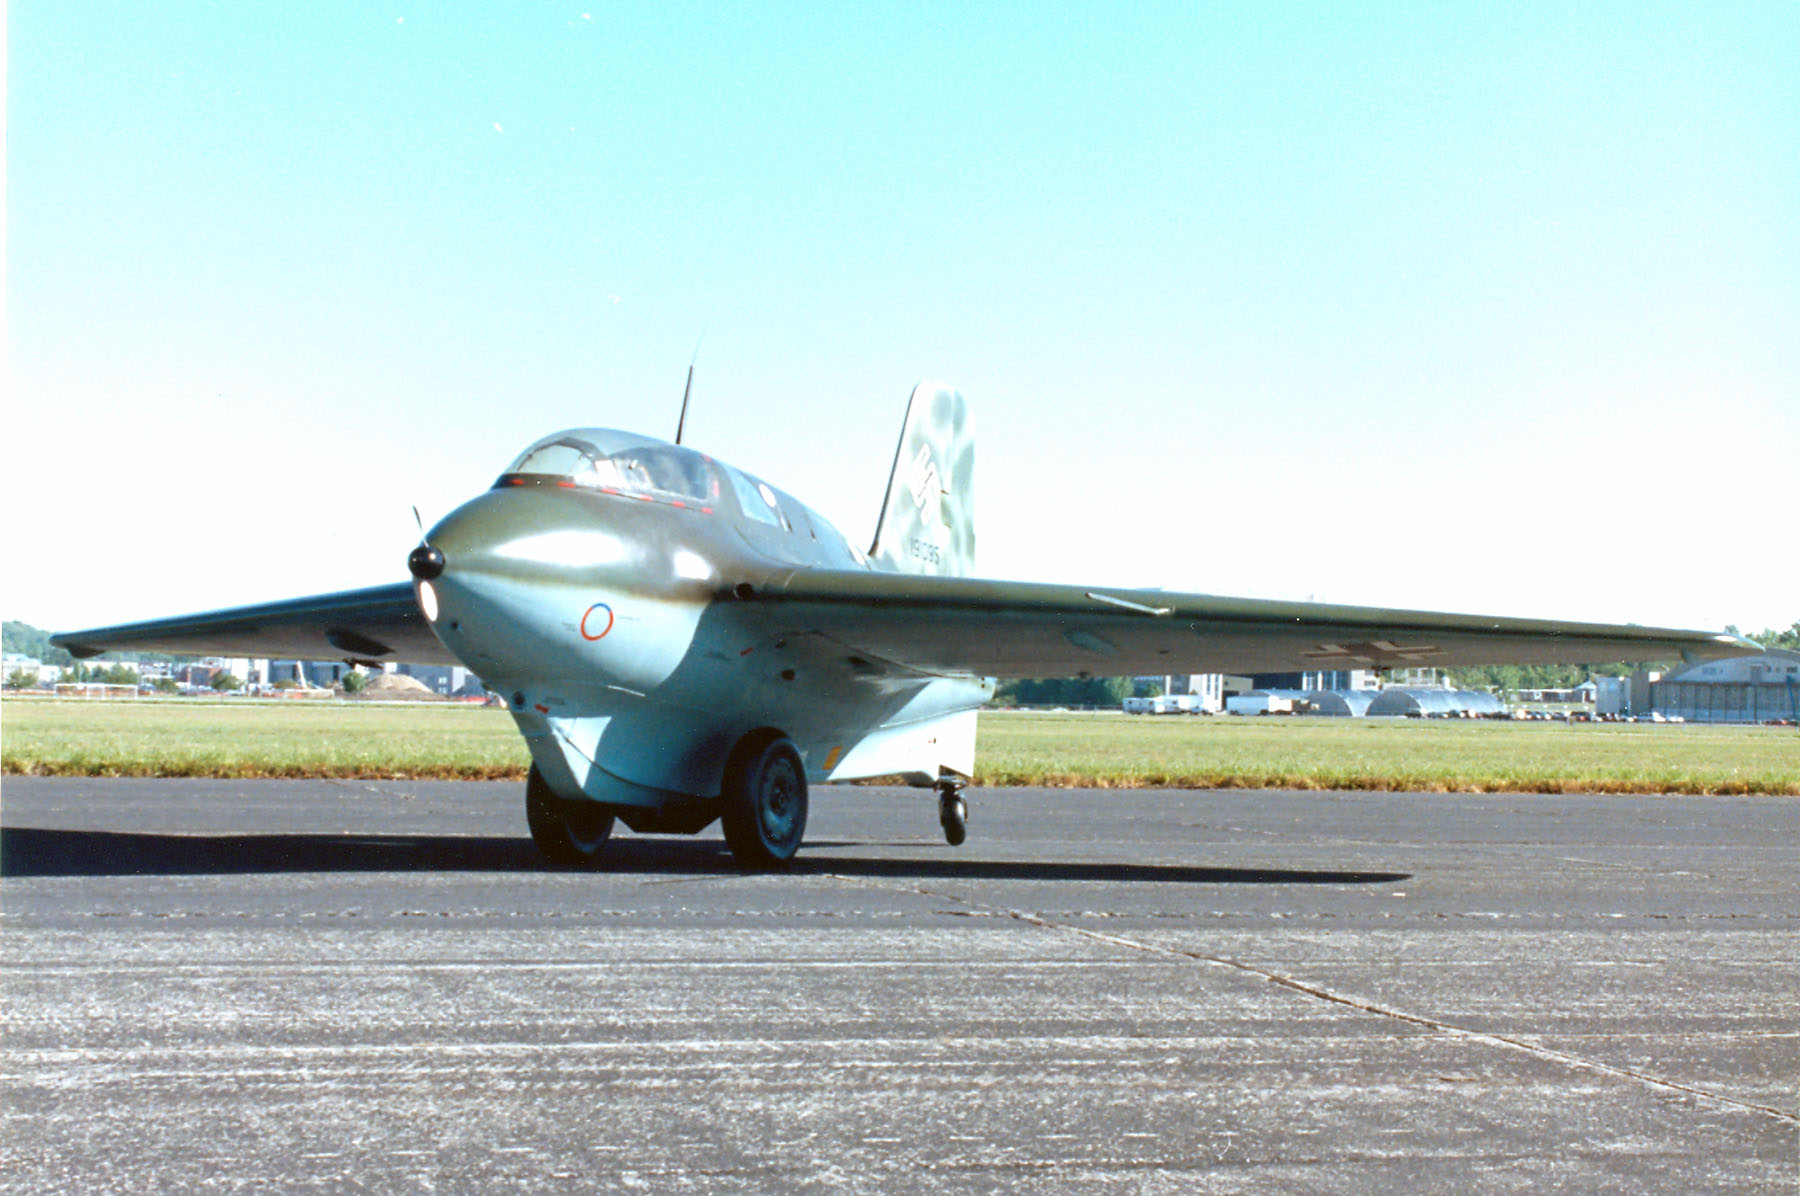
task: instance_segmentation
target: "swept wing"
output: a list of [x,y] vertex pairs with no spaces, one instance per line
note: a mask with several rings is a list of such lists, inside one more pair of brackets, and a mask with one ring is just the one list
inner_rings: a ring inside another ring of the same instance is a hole
[[421,614],[411,583],[396,584],[116,626],[53,635],[51,642],[82,658],[113,650],[143,650],[182,654],[313,660],[346,659],[452,665],[459,663],[441,644]]
[[[1718,657],[1761,651],[1747,639],[1714,632],[1274,601],[1185,593],[854,571],[802,569],[779,574],[756,591],[755,604],[786,631],[822,635],[861,656],[910,672],[947,676],[1040,677],[1178,672],[1254,672]],[[400,584],[62,634],[51,640],[81,657],[125,648],[175,653],[457,664],[423,620],[410,584]]]
[[781,627],[828,637],[858,654],[906,669],[935,674],[1009,678],[1190,672],[1253,672],[1701,658],[1755,653],[1760,647],[1740,637],[1711,632],[1233,598],[1199,594],[849,571],[799,570],[772,578],[756,594]]

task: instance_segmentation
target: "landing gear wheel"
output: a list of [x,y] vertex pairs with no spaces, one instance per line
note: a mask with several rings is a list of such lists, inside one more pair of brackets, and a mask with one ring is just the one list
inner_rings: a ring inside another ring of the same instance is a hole
[[547,859],[561,865],[590,865],[598,859],[613,828],[614,818],[604,807],[591,802],[566,800],[556,796],[534,765],[530,771],[526,792],[527,823],[534,843]]
[[964,843],[967,833],[967,806],[956,787],[939,786],[939,803],[940,821],[947,843],[952,846],[959,846]]
[[777,733],[769,732],[748,737],[734,750],[725,771],[721,816],[724,837],[734,856],[747,868],[781,867],[792,859],[802,840],[809,806],[804,766],[792,741]]

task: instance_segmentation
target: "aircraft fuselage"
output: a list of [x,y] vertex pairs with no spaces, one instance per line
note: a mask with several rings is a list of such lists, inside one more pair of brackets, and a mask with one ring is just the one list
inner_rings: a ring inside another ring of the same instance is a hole
[[761,728],[777,730],[795,742],[810,780],[898,773],[919,784],[934,784],[941,766],[973,758],[973,711],[992,694],[991,682],[969,678],[936,678],[869,658],[822,636],[792,633],[752,597],[771,579],[802,569],[867,570],[872,566],[829,522],[784,493],[698,453],[642,438],[598,432],[560,435],[573,442],[624,440],[604,472],[552,472],[530,452],[491,489],[453,511],[428,533],[428,544],[442,554],[435,576],[414,576],[420,604],[443,645],[505,699],[546,782],[564,799],[586,798],[620,808],[627,821],[654,825],[661,811],[681,822],[681,806],[716,796],[732,745]]

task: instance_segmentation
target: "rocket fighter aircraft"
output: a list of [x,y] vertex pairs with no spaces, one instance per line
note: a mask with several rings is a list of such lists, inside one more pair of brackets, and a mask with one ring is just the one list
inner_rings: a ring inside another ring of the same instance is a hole
[[981,580],[973,576],[972,435],[963,395],[927,382],[912,393],[871,548],[866,554],[820,516],[775,487],[704,453],[640,435],[601,429],[565,430],[529,445],[486,490],[433,526],[407,560],[412,582],[55,636],[53,642],[84,658],[115,648],[233,656],[465,665],[505,700],[531,752],[525,807],[531,836],[548,858],[573,865],[599,860],[616,820],[641,833],[697,833],[717,820],[734,855],[748,867],[780,866],[794,856],[806,828],[809,784],[890,775],[938,791],[940,822],[952,845],[965,838],[964,786],[973,773],[977,713],[1001,678],[1566,662],[1736,655],[1759,649],[1734,635],[1258,600],[1158,591]]

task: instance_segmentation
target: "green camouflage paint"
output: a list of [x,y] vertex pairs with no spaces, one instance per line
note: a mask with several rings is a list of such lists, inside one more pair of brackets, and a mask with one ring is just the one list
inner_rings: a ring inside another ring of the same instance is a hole
[[972,509],[973,432],[967,404],[961,393],[942,384],[926,382],[915,388],[910,400],[870,558],[876,567],[905,573],[952,577],[973,576],[975,561],[975,534]]

